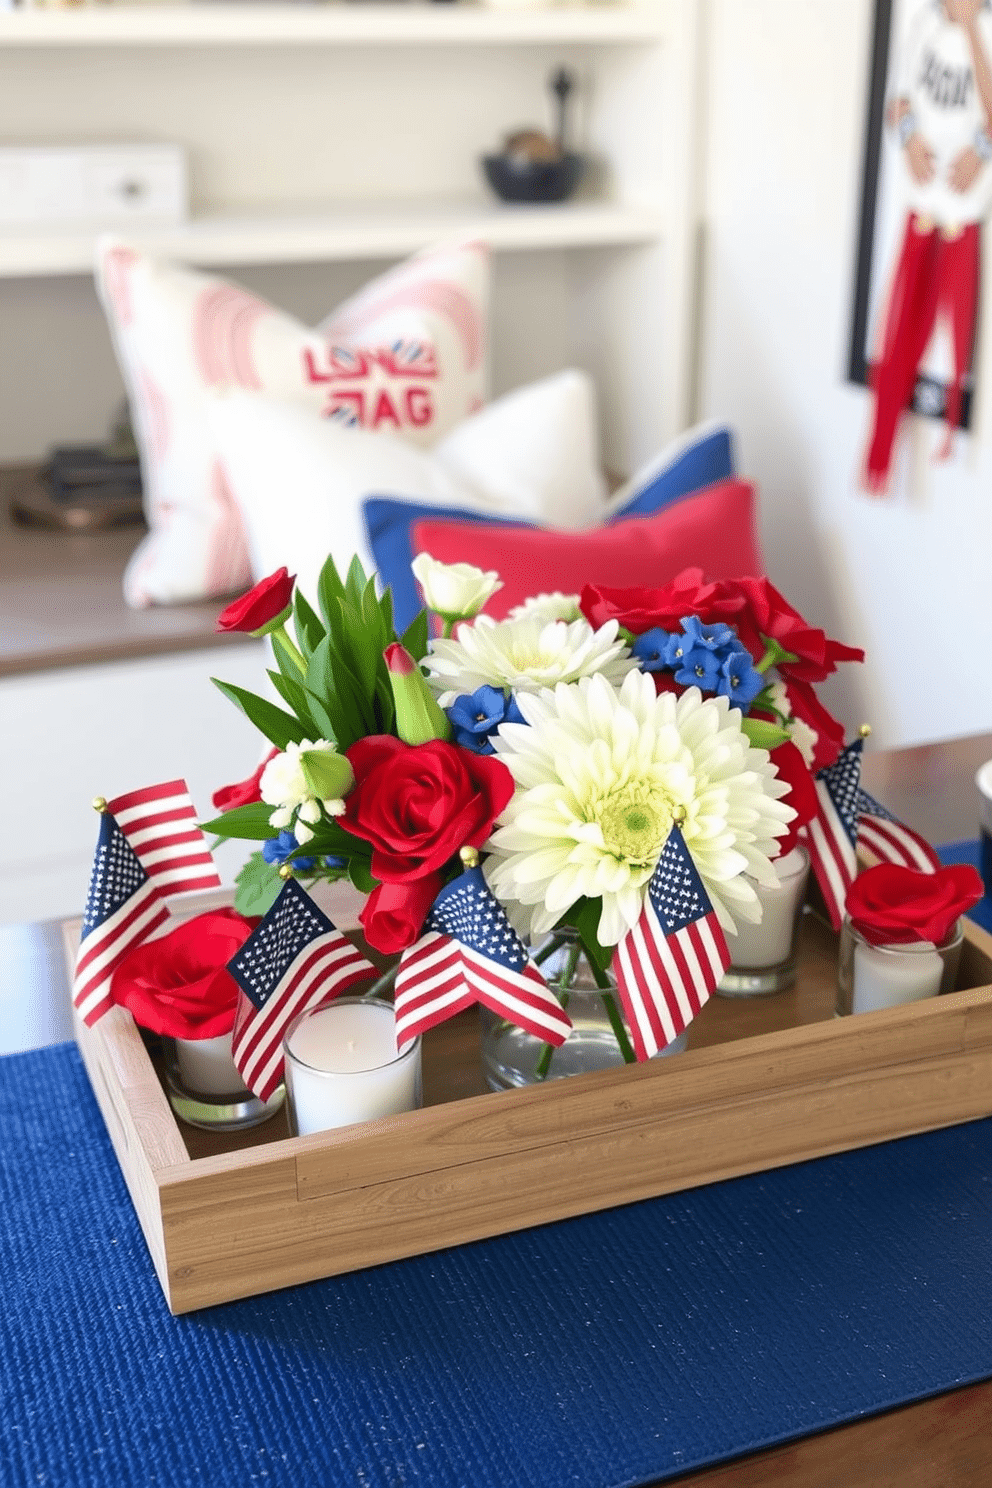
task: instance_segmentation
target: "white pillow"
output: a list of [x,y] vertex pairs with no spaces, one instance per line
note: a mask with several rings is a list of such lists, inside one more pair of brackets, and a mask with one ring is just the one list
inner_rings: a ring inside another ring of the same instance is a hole
[[489,263],[486,246],[475,242],[426,250],[378,277],[313,330],[228,281],[154,258],[117,238],[105,237],[97,246],[96,281],[129,397],[141,460],[149,534],[133,557],[124,579],[125,598],[133,606],[194,600],[244,589],[251,582],[247,542],[213,440],[207,405],[215,390],[242,387],[290,401],[343,427],[382,431],[418,446],[431,446],[485,399]]
[[301,587],[312,601],[320,568],[330,552],[342,574],[356,552],[369,573],[374,569],[361,508],[366,496],[383,495],[523,519],[551,526],[581,527],[601,521],[607,491],[599,468],[594,391],[586,373],[569,370],[507,395],[461,423],[430,452],[415,448],[393,436],[339,426],[293,405],[239,390],[215,396],[211,403],[212,432],[227,483],[240,507],[248,537],[254,579],[286,565]]

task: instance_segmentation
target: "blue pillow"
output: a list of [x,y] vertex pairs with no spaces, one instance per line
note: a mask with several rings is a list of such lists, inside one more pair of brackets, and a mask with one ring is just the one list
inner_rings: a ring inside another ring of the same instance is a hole
[[[395,623],[399,634],[410,624],[423,605],[410,568],[415,554],[412,537],[414,524],[422,520],[445,520],[527,528],[538,525],[523,519],[497,518],[489,513],[374,495],[363,501],[363,515],[370,546],[382,584],[392,588]],[[638,516],[648,516],[705,487],[736,476],[730,429],[719,425],[696,437],[690,432],[680,450],[644,480],[622,507],[610,513],[604,525]],[[665,461],[665,452],[658,459]]]
[[383,587],[392,587],[395,628],[400,635],[424,606],[411,569],[414,553],[412,538],[413,527],[418,521],[437,519],[505,526],[531,527],[535,524],[520,520],[496,518],[485,512],[372,495],[364,500],[362,508],[369,543]]
[[628,501],[606,519],[607,525],[636,516],[649,516],[678,500],[703,488],[734,477],[737,473],[733,452],[731,432],[728,427],[715,427],[685,446],[682,450],[642,483]]

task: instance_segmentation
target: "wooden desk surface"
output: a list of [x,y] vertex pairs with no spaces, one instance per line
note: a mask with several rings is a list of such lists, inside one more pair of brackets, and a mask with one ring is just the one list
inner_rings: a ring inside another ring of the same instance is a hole
[[127,607],[122,596],[121,574],[145,529],[133,526],[92,533],[57,532],[15,524],[9,516],[10,498],[19,485],[34,478],[29,468],[0,470],[0,678],[72,665],[96,664],[242,642],[242,637],[215,634],[215,621],[224,601],[134,610]]

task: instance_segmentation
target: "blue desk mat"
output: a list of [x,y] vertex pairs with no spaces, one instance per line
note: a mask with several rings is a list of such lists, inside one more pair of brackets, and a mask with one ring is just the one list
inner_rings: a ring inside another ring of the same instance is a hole
[[992,1119],[727,1182],[175,1318],[167,1310],[77,1050],[64,1045],[0,1059],[0,1482],[7,1488],[169,1487],[278,1488],[612,1488],[649,1482],[992,1375]]

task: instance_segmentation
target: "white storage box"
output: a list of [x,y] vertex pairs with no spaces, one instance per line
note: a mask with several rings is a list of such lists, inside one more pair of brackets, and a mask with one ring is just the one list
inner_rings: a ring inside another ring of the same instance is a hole
[[189,212],[185,150],[174,144],[143,144],[133,145],[0,147],[0,224],[73,224],[114,225],[131,221],[166,225],[184,221]]

